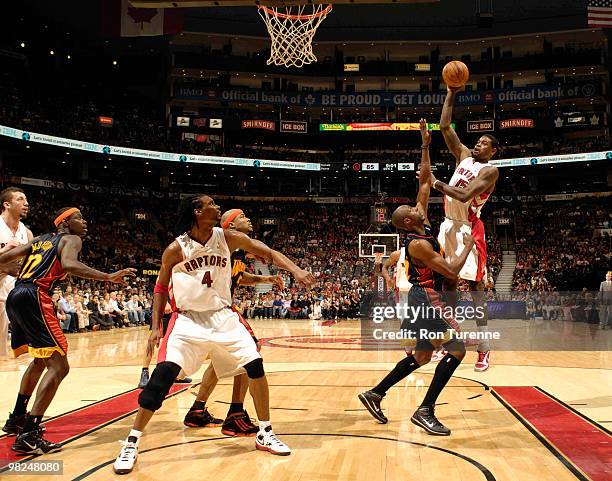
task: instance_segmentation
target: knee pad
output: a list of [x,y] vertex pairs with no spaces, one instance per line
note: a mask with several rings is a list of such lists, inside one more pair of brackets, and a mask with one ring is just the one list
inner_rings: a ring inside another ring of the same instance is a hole
[[162,362],[157,365],[150,378],[148,383],[139,395],[139,403],[140,407],[153,411],[158,410],[161,406],[164,399],[168,393],[170,388],[174,382],[181,369],[177,364],[170,362]]
[[258,358],[250,362],[243,367],[246,371],[249,379],[257,379],[262,378],[265,374],[262,358]]

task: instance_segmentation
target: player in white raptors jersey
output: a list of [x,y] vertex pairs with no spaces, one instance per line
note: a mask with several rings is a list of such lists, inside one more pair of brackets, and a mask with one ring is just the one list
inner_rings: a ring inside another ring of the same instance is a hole
[[[25,193],[21,189],[14,187],[9,187],[0,192],[1,213],[0,214],[0,254],[18,246],[26,244],[33,238],[32,232],[20,221],[27,216],[29,207]],[[8,327],[9,323],[5,307],[6,300],[9,293],[14,288],[15,278],[7,273],[0,273],[0,358],[4,358],[8,356],[10,348],[8,340]]]
[[[451,126],[453,104],[458,88],[449,87],[441,115],[440,128],[449,149],[456,158],[457,166],[449,184],[438,181],[432,174],[432,187],[444,193],[445,220],[440,227],[439,242],[447,257],[451,260],[463,250],[462,233],[467,232],[474,236],[475,244],[471,254],[460,273],[460,278],[469,281],[474,307],[482,307],[476,312],[481,312],[485,315],[476,318],[479,332],[486,333],[487,329],[486,305],[483,291],[486,278],[486,260],[487,254],[484,225],[480,218],[481,209],[493,191],[499,176],[498,169],[488,163],[499,149],[499,142],[494,136],[487,134],[481,135],[472,151],[463,144]],[[475,365],[475,371],[486,371],[490,364],[490,346],[488,341],[481,341],[478,347],[478,358]],[[451,302],[456,303],[456,285],[447,284],[446,288],[449,292],[453,292]]]
[[[290,449],[275,436],[270,423],[268,385],[261,358],[254,340],[231,307],[231,253],[240,249],[272,262],[276,266],[290,272],[298,282],[310,287],[315,281],[312,274],[298,267],[282,254],[236,230],[224,230],[215,226],[221,218],[221,211],[212,198],[205,195],[196,195],[182,200],[177,229],[182,234],[165,249],[154,294],[152,330],[147,348],[152,349],[162,341],[157,365],[139,398],[140,407],[132,428],[114,464],[114,471],[119,474],[130,473],[137,459],[139,438],[155,411],[159,409],[174,380],[182,368],[188,376],[196,372],[206,358],[210,358],[218,378],[231,377],[246,371],[259,422],[259,431],[255,438],[256,448],[278,455],[290,455]],[[177,312],[162,339],[159,325],[168,299],[168,287],[171,282]]]

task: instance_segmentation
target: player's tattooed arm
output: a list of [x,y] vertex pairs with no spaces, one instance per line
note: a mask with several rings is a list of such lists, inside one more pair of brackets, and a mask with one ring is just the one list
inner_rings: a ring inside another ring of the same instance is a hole
[[472,155],[469,148],[462,144],[456,132],[452,127],[452,114],[454,101],[459,88],[449,88],[447,90],[447,95],[443,107],[440,122],[440,129],[445,140],[447,146],[456,159],[457,164],[464,159]]
[[499,172],[496,166],[487,166],[481,170],[478,176],[468,184],[465,188],[453,187],[437,179],[436,180],[432,173],[432,187],[442,192],[452,198],[462,202],[467,202],[486,191],[492,191],[499,177]]
[[308,287],[315,283],[315,278],[311,273],[300,268],[282,253],[272,249],[262,242],[251,238],[240,232],[232,230],[224,230],[224,234],[229,248],[231,252],[238,249],[242,249],[271,263],[278,267],[291,273],[297,281]]
[[0,272],[10,274],[8,275],[17,276],[19,272],[19,263],[17,261],[28,255],[31,250],[32,240],[26,244],[22,245],[15,245],[9,242],[0,252]]

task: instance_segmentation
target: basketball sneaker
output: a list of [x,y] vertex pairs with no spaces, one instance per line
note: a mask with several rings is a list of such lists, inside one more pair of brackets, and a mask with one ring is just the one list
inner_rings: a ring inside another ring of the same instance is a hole
[[489,369],[490,365],[490,357],[491,351],[478,351],[478,358],[473,369],[478,372],[483,372]]
[[249,437],[256,436],[259,429],[252,421],[245,409],[241,412],[233,413],[227,416],[227,417],[223,423],[221,431],[224,435],[235,437]]
[[[24,414],[20,416],[9,413],[9,416],[2,430],[9,435],[19,435],[22,431],[25,423],[26,415]],[[46,429],[43,425],[39,425],[39,430],[41,434],[45,432]]]
[[444,358],[448,352],[444,349],[443,348],[433,352],[431,359],[431,362],[438,362]]
[[35,429],[35,430],[18,435],[11,448],[14,451],[24,454],[45,454],[60,451],[62,448],[61,444],[57,444],[43,439],[41,429]]
[[380,406],[383,396],[371,390],[362,392],[358,396],[358,398],[366,408],[373,417],[383,424],[388,423],[388,419],[384,414]]
[[138,456],[138,439],[134,436],[128,436],[127,440],[123,441],[119,441],[122,443],[122,448],[113,465],[113,469],[116,474],[126,474],[132,471]]
[[179,379],[175,379],[174,383],[187,384],[191,384],[192,382],[192,378],[186,377]]
[[411,422],[416,425],[422,428],[430,434],[441,436],[447,436],[451,434],[451,431],[440,422],[436,417],[434,413],[434,406],[420,406],[411,418]]
[[142,369],[141,374],[140,380],[138,386],[138,388],[143,389],[147,384],[149,380],[149,373],[148,369]]
[[255,441],[256,449],[269,452],[270,454],[285,456],[292,454],[290,448],[278,439],[274,433],[271,426],[267,426],[264,430],[261,430],[257,433]]
[[191,427],[218,427],[223,424],[223,420],[216,418],[209,413],[208,409],[190,409],[186,415],[184,419],[184,425]]

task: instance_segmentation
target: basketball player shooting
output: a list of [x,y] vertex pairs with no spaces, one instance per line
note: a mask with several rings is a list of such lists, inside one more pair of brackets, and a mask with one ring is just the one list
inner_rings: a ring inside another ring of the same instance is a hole
[[[422,158],[419,176],[419,188],[416,207],[404,205],[397,207],[392,216],[392,222],[397,229],[406,233],[406,240],[403,248],[405,252],[407,281],[412,285],[407,295],[407,304],[413,307],[422,307],[413,319],[408,317],[402,320],[402,329],[418,332],[436,333],[433,339],[427,336],[418,335],[415,350],[404,358],[375,387],[358,395],[359,399],[375,419],[384,424],[388,421],[381,408],[381,402],[389,389],[420,367],[430,362],[433,350],[443,345],[448,351],[436,368],[432,381],[420,406],[411,417],[411,422],[422,428],[431,435],[448,436],[452,432],[435,417],[436,400],[465,356],[465,347],[463,341],[452,336],[449,331],[456,328],[456,322],[449,316],[443,314],[445,310],[439,294],[442,277],[454,281],[464,265],[474,243],[473,238],[468,234],[464,234],[462,239],[464,246],[459,256],[449,262],[441,255],[440,245],[433,235],[433,231],[427,215],[430,190],[430,171],[429,146],[431,135],[424,120],[421,118]],[[437,314],[430,315],[433,307]]]
[[[499,176],[498,169],[488,163],[499,150],[499,142],[495,137],[489,134],[482,135],[471,150],[462,143],[451,125],[453,105],[457,93],[462,87],[453,87],[449,86],[440,121],[440,128],[447,146],[456,159],[456,169],[448,185],[431,175],[432,187],[445,194],[444,210],[446,220],[441,224],[438,239],[449,261],[454,259],[463,251],[462,233],[468,233],[474,237],[475,245],[458,277],[468,281],[475,309],[477,313],[476,322],[480,333],[486,334],[488,324],[484,292],[484,281],[486,277],[486,265],[487,251],[484,228],[480,215],[482,208],[493,191]],[[488,340],[482,339],[478,346],[478,358],[475,365],[475,371],[486,371],[490,365],[490,346]],[[447,279],[444,286],[450,304],[457,306],[456,281]]]

